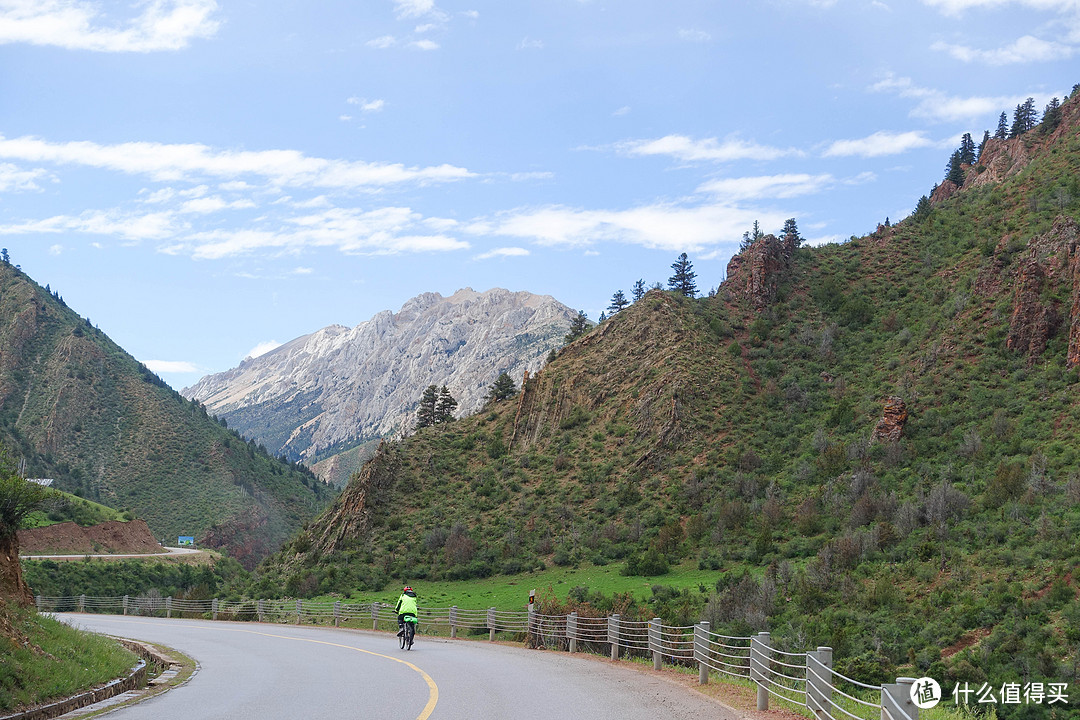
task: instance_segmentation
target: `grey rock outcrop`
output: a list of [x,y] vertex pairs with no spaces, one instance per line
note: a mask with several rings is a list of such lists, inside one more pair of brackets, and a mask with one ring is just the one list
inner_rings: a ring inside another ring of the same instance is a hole
[[560,347],[576,312],[549,297],[495,288],[481,294],[466,287],[447,299],[436,293],[424,293],[406,302],[397,313],[386,310],[353,328],[333,325],[296,339],[258,358],[249,358],[232,370],[203,377],[198,383],[181,391],[186,398],[198,400],[240,433],[265,445],[271,453],[309,462],[374,438],[391,436],[415,426],[415,410],[422,391],[429,385],[446,385],[459,403],[458,416],[479,410],[487,390],[501,372],[507,372],[520,384],[524,371],[539,369],[550,350]]

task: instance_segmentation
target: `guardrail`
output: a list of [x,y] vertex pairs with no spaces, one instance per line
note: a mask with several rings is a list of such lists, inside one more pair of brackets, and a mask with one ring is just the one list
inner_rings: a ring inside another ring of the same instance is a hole
[[[460,631],[487,631],[492,642],[497,632],[524,635],[533,646],[576,652],[582,650],[601,654],[606,647],[612,660],[631,656],[652,659],[653,667],[660,670],[665,662],[685,667],[699,667],[699,684],[708,684],[711,675],[747,680],[757,686],[757,709],[768,710],[771,696],[804,709],[816,720],[918,720],[918,708],[911,699],[912,678],[898,678],[895,683],[875,685],[844,676],[833,669],[832,649],[824,646],[811,651],[789,652],[776,647],[767,631],[746,637],[717,634],[705,620],[693,626],[667,626],[658,617],[648,621],[628,621],[617,614],[606,617],[584,617],[572,612],[568,615],[546,615],[536,612],[450,608],[419,608],[421,626],[447,627],[452,638]],[[369,620],[376,631],[380,622],[396,626],[397,618],[391,605],[378,602],[363,603],[319,602],[300,600],[191,600],[155,597],[82,597],[35,597],[39,612],[75,611],[135,615],[196,616],[212,620],[334,623]]]

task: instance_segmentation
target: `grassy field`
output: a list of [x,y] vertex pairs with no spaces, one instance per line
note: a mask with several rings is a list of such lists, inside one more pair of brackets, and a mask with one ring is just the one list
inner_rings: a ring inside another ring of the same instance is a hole
[[[600,592],[608,596],[629,592],[640,601],[651,598],[653,585],[665,585],[676,589],[703,590],[706,594],[713,589],[722,571],[698,570],[696,562],[687,562],[673,568],[665,575],[653,577],[628,577],[620,574],[623,564],[611,564],[603,566],[582,565],[577,568],[554,568],[511,576],[499,576],[463,581],[416,581],[412,583],[422,605],[430,608],[457,606],[464,609],[483,609],[495,607],[501,610],[525,610],[528,602],[529,592],[535,588],[538,598],[546,596],[565,599],[573,587],[585,586],[591,592]],[[395,603],[400,594],[400,588],[396,585],[378,593],[356,595],[353,599]],[[322,599],[336,599],[325,595]]]

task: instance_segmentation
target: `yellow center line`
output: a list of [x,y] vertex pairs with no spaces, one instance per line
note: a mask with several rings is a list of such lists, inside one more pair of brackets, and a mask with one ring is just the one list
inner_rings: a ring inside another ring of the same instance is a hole
[[[321,644],[351,650],[400,663],[406,666],[421,675],[429,687],[429,696],[428,701],[416,720],[427,720],[437,704],[439,692],[435,681],[422,669],[410,662],[396,657],[370,651],[352,646],[325,641],[287,636],[244,629],[220,626],[208,626],[188,625],[197,629],[220,630],[258,635],[276,638]],[[161,626],[169,623],[152,622],[141,620],[127,620],[123,622]]]

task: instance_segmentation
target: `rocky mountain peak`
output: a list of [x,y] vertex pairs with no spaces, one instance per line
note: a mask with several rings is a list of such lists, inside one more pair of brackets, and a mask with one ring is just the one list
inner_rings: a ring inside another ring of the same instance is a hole
[[181,393],[199,401],[241,433],[264,444],[272,453],[310,461],[374,438],[390,435],[412,428],[415,406],[426,385],[446,385],[459,403],[459,415],[474,412],[481,406],[488,387],[502,371],[520,381],[525,371],[537,369],[551,350],[559,346],[576,312],[549,297],[497,288],[482,293],[465,287],[449,297],[428,291],[406,301],[396,313],[386,309],[351,329],[336,324],[301,337],[229,371],[205,377]]

